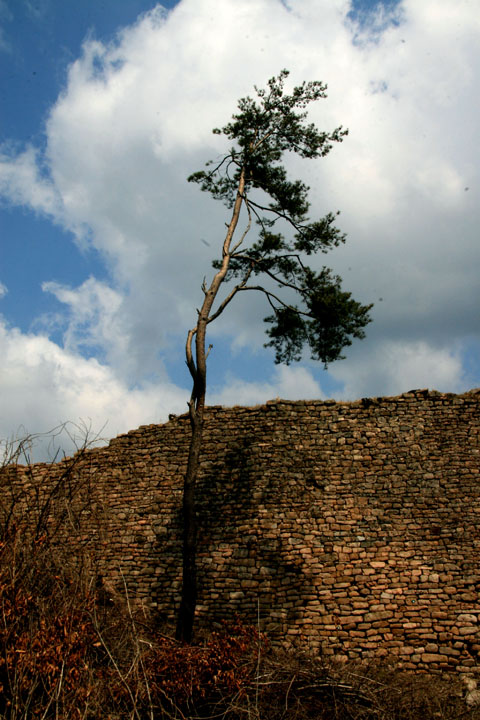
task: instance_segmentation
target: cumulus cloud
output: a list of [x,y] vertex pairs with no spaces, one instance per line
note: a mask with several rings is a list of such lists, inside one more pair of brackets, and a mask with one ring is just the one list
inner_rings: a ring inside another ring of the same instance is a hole
[[272,373],[271,380],[263,383],[241,380],[232,373],[228,373],[226,382],[221,389],[214,386],[208,397],[209,404],[230,405],[253,405],[263,403],[272,398],[278,398],[294,400],[303,399],[320,399],[326,397],[319,383],[313,376],[310,370],[304,367],[278,366]]
[[446,392],[461,392],[469,389],[462,364],[461,347],[435,347],[424,341],[397,341],[387,340],[378,343],[372,348],[363,348],[346,361],[337,364],[331,370],[331,374],[344,388],[337,394],[343,399],[351,400],[357,398],[359,386],[364,392],[364,396],[393,396],[412,389],[428,388]]
[[46,292],[52,293],[60,302],[67,306],[68,310],[66,327],[63,337],[63,345],[65,349],[71,352],[82,354],[82,350],[88,354],[95,350],[101,354],[109,358],[110,362],[117,356],[121,357],[127,350],[127,337],[119,327],[119,312],[122,302],[122,295],[114,290],[107,284],[90,277],[78,288],[73,289],[56,282],[43,282],[42,289]]
[[[10,334],[10,344],[35,343],[61,358],[58,394],[74,364],[108,392],[85,393],[79,411],[91,407],[115,413],[122,391],[151,418],[153,397],[176,402],[177,390],[162,395],[167,380],[161,358],[180,357],[184,332],[195,320],[195,309],[201,298],[200,284],[221,241],[226,210],[186,183],[185,178],[226,146],[210,129],[227,122],[239,99],[284,67],[292,69],[291,83],[318,78],[329,83],[329,97],[312,108],[311,119],[327,130],[342,124],[350,128],[350,136],[325,159],[310,164],[288,159],[290,170],[310,182],[313,216],[340,209],[339,225],[350,235],[346,246],[317,261],[330,263],[344,277],[345,285],[361,302],[375,302],[374,323],[360,349],[355,342],[347,360],[330,367],[331,378],[342,385],[337,395],[347,397],[395,393],[424,385],[456,390],[465,382],[463,340],[479,337],[479,148],[477,143],[480,46],[480,17],[469,0],[405,0],[360,27],[350,16],[348,0],[296,0],[295,4],[268,0],[182,0],[170,13],[158,6],[108,44],[87,39],[80,57],[70,66],[66,83],[46,122],[46,152],[30,147],[19,153],[4,148],[0,164],[0,192],[13,203],[31,207],[72,232],[77,242],[97,248],[109,269],[109,283],[92,278],[75,288],[45,280],[44,288],[62,304],[64,348],[55,347],[48,338]],[[263,380],[247,383],[235,369],[211,394],[210,402],[256,403],[270,396],[322,397],[324,384],[309,364],[284,370],[263,369]],[[251,297],[235,304],[211,332],[238,346],[258,350],[263,342],[264,299]],[[150,391],[128,391],[135,383],[150,382],[158,374]],[[132,410],[130,425],[145,419]],[[44,387],[54,380],[49,369]],[[68,406],[78,415],[73,399]]]
[[[169,412],[185,412],[187,392],[170,383],[154,384],[145,383],[137,388],[130,388],[119,380],[111,368],[98,362],[95,358],[87,359],[60,347],[45,336],[23,333],[16,328],[10,328],[0,322],[0,355],[2,359],[2,372],[0,376],[0,389],[3,407],[9,408],[8,414],[3,413],[0,422],[0,438],[8,438],[13,436],[22,437],[31,433],[47,433],[64,421],[90,427],[93,433],[105,438],[110,437],[142,424],[165,421]],[[45,459],[48,455],[48,436],[46,441],[39,444],[34,459]],[[73,446],[65,436],[62,440],[64,452],[72,452]]]
[[42,159],[38,150],[30,146],[22,152],[16,154],[13,148],[4,147],[0,155],[0,194],[14,205],[25,206],[37,212],[47,215],[53,219],[60,221],[62,217],[62,207],[58,191],[51,179],[42,172]]

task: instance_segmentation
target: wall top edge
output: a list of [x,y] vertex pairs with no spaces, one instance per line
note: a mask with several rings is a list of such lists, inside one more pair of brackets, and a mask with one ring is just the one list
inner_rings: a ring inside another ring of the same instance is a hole
[[[361,398],[351,401],[328,399],[291,400],[279,398],[271,399],[262,404],[248,406],[238,405],[233,406],[219,405],[206,405],[206,417],[218,414],[230,414],[274,412],[285,407],[302,409],[329,407],[360,409],[385,406],[397,403],[410,403],[418,401],[430,401],[455,405],[465,402],[480,402],[480,388],[474,388],[463,393],[443,393],[436,390],[422,389],[413,389],[396,396],[384,396]],[[188,412],[178,415],[170,414],[167,422],[142,425],[125,433],[120,434],[113,438],[105,445],[90,448],[85,452],[89,455],[106,452],[110,448],[120,445],[125,441],[132,441],[149,432],[156,433],[158,429],[175,423],[188,421]],[[65,457],[61,461],[52,464],[58,465],[72,461],[72,457]],[[34,465],[39,468],[43,466],[50,467],[52,463],[40,463]],[[73,457],[82,454],[77,452]]]
[[[434,389],[413,389],[396,396],[382,396],[361,398],[354,400],[336,400],[331,398],[323,399],[305,399],[293,400],[283,399],[278,397],[257,405],[205,405],[206,414],[221,412],[243,412],[270,410],[279,406],[302,407],[338,406],[353,407],[357,406],[361,407],[421,399],[432,399],[440,401],[445,400],[480,399],[480,387],[457,394],[453,393],[443,393]],[[111,440],[113,443],[116,439],[141,432],[149,428],[155,428],[161,425],[167,425],[173,421],[188,419],[188,412],[176,415],[170,413],[168,423],[156,423],[145,425],[141,425],[137,428],[121,434]]]

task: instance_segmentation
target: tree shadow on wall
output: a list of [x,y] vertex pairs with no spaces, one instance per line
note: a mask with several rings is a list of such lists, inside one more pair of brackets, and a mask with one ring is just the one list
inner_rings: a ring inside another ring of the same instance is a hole
[[[289,536],[281,537],[281,523],[275,510],[289,503],[284,498],[288,488],[278,481],[278,471],[269,470],[268,453],[273,451],[270,443],[259,443],[257,437],[246,435],[229,444],[224,452],[214,462],[206,463],[199,481],[198,504],[199,526],[198,567],[199,602],[209,605],[208,620],[226,619],[237,613],[246,621],[256,623],[258,610],[264,627],[273,635],[277,624],[279,633],[284,623],[290,624],[302,616],[305,594],[310,594],[311,580],[305,572],[305,564],[300,553],[295,553]],[[208,600],[212,592],[216,593],[215,607]]]

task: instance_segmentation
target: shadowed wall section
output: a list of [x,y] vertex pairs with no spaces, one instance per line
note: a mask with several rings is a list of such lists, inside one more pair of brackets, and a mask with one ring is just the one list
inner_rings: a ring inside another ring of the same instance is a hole
[[[420,390],[391,398],[366,399],[351,403],[328,401],[273,401],[258,407],[208,408],[198,496],[200,523],[198,568],[199,582],[198,625],[238,614],[255,624],[259,612],[262,626],[275,641],[328,655],[356,658],[392,656],[406,668],[469,669],[480,666],[480,390],[455,396]],[[71,500],[75,522],[67,517],[71,547],[88,541],[92,562],[111,587],[127,586],[131,598],[157,612],[160,619],[173,620],[178,605],[181,570],[181,495],[189,438],[189,421],[185,414],[164,425],[145,426],[111,440],[109,447],[88,451],[71,470],[71,482],[81,482],[81,498]],[[30,488],[17,502],[30,504],[36,493],[52,486],[65,463],[3,471],[3,512],[19,487]],[[66,504],[58,490],[54,502]]]

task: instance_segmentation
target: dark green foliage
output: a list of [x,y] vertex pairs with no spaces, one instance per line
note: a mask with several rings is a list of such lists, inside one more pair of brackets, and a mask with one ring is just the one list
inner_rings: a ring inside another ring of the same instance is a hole
[[[232,297],[237,291],[256,290],[265,294],[273,313],[264,319],[271,326],[266,330],[270,340],[266,345],[275,348],[275,361],[288,363],[301,359],[303,346],[309,345],[312,359],[323,361],[325,365],[342,357],[342,349],[351,344],[353,338],[364,338],[363,328],[370,322],[369,311],[373,305],[362,305],[341,289],[341,279],[325,267],[319,272],[305,265],[305,256],[327,252],[345,241],[345,237],[335,225],[337,214],[330,213],[319,219],[309,220],[308,186],[299,180],[289,180],[282,161],[285,152],[292,152],[309,159],[323,157],[331,150],[333,142],[341,142],[348,132],[340,126],[331,132],[320,132],[314,125],[306,122],[306,108],[309,103],[325,97],[326,86],[317,81],[296,86],[290,95],[284,93],[284,84],[289,73],[284,69],[277,77],[269,80],[267,89],[255,88],[258,100],[247,97],[238,102],[239,111],[227,125],[212,132],[225,135],[235,143],[226,155],[217,162],[210,161],[204,170],[195,173],[188,178],[231,208],[234,204],[243,176],[245,184],[242,194],[243,205],[248,215],[248,224],[243,236],[228,249],[229,263],[225,281],[237,280]],[[257,239],[248,246],[244,242],[253,219],[258,229]],[[263,285],[248,284],[257,276],[261,276]],[[286,227],[286,232],[277,232],[277,223]],[[212,263],[217,270],[222,266],[222,259]],[[281,298],[277,292],[277,287],[284,291]]]
[[308,315],[295,308],[279,306],[274,314],[265,318],[265,322],[271,323],[272,327],[267,329],[267,334],[271,338],[267,345],[273,347],[276,352],[275,362],[288,364],[295,360],[300,360],[302,348],[306,343],[310,347],[312,359],[323,361],[325,365],[337,359],[343,358],[341,352],[344,347],[351,345],[350,336],[361,338],[365,336],[363,328],[368,320],[368,310],[370,306],[364,307],[351,298],[351,294],[341,290],[340,278],[333,275],[324,267],[320,273],[306,270],[299,293],[304,300]]

